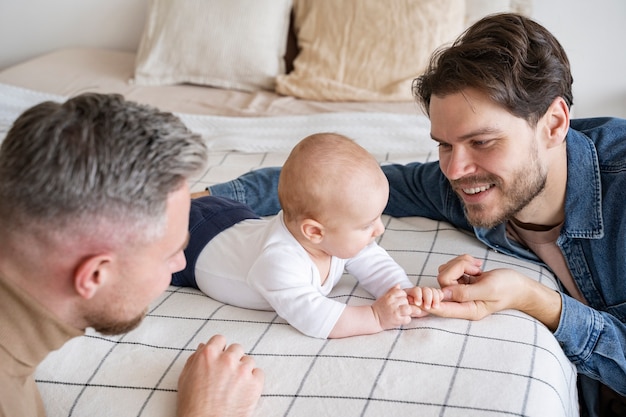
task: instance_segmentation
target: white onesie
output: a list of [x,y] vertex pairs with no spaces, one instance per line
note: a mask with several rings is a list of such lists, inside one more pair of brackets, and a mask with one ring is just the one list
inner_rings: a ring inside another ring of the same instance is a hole
[[202,250],[198,257],[195,270],[196,281],[200,290],[214,299],[232,305],[249,309],[272,310],[301,332],[312,337],[327,338],[345,308],[346,304],[326,298],[345,271],[351,274],[377,299],[398,283],[403,288],[413,287],[405,272],[390,256],[386,251],[374,242],[369,245],[353,258],[343,259],[332,257],[329,275],[323,286],[317,267],[303,248],[285,227],[282,212],[270,219],[250,219],[242,221],[218,234]]

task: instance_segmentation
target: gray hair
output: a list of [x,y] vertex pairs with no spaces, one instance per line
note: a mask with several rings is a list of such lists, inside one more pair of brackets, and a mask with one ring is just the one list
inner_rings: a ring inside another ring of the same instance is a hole
[[83,227],[90,224],[121,224],[139,231],[152,222],[163,222],[168,195],[181,187],[184,181],[204,167],[207,159],[207,148],[199,136],[189,131],[176,116],[151,107],[127,101],[121,95],[86,93],[70,99],[63,103],[43,102],[25,111],[13,124],[0,148],[0,222],[3,230],[26,230],[31,226],[57,229]]

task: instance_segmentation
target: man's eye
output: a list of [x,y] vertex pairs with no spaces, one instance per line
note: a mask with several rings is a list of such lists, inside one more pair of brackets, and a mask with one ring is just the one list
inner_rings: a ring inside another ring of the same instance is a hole
[[481,140],[477,141],[474,141],[473,144],[476,147],[485,147],[491,144],[492,141],[490,140]]

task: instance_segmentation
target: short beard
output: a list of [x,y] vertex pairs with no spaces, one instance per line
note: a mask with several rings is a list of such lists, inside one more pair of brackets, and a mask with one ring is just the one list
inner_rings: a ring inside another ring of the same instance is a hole
[[137,327],[143,320],[147,313],[147,308],[141,314],[130,320],[124,321],[120,321],[104,317],[94,318],[90,326],[99,333],[105,335],[117,335],[129,332]]
[[[478,215],[473,215],[466,208],[465,213],[468,222],[474,227],[487,229],[491,229],[510,220],[533,200],[538,195],[542,192],[545,186],[545,181],[543,185],[539,185],[540,189],[536,189],[532,193],[524,195],[518,195],[516,200],[512,200],[504,206],[503,210],[496,216],[489,218]],[[484,210],[484,206],[480,205],[473,208],[472,212],[475,213],[480,212]]]
[[[547,179],[547,175],[544,169],[537,163],[537,158],[532,158],[533,162],[529,169],[521,169],[513,175],[514,182],[505,189],[502,186],[502,181],[498,179],[481,180],[485,183],[492,183],[501,190],[505,198],[502,203],[502,206],[494,217],[480,216],[487,211],[485,205],[473,205],[470,211],[465,205],[465,214],[468,221],[473,227],[490,229],[508,221],[517,214],[539,195],[544,191]],[[451,182],[458,194],[462,192],[454,182]],[[462,181],[467,184],[467,178]]]

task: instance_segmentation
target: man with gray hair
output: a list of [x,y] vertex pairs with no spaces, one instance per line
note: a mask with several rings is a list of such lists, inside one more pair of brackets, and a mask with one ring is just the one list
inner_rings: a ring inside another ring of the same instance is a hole
[[[150,303],[169,286],[172,274],[186,266],[183,251],[187,241],[190,204],[188,178],[203,168],[207,159],[207,149],[200,137],[189,131],[175,115],[124,100],[121,96],[89,93],[78,96],[63,103],[45,102],[28,109],[13,124],[0,148],[0,389],[0,416],[45,416],[45,411],[33,377],[36,366],[52,351],[90,327],[104,334],[116,334],[129,331],[140,323]],[[189,359],[179,379],[178,416],[250,415],[260,395],[263,383],[263,373],[237,344],[227,346],[224,338],[218,335],[199,347]]]

